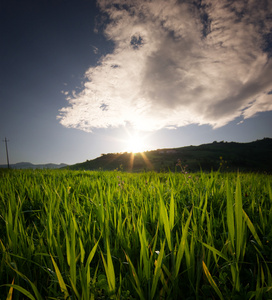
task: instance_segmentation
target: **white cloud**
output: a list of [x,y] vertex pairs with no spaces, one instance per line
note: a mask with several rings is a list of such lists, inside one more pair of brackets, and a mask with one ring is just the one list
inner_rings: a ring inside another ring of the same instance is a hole
[[115,127],[130,124],[141,130],[156,130],[164,127],[171,128],[193,123],[202,124],[209,124],[214,127],[220,127],[240,116],[250,118],[259,112],[272,110],[272,97],[269,93],[272,89],[272,64],[268,53],[264,53],[264,38],[272,29],[272,22],[268,15],[272,10],[271,1],[214,1],[208,0],[200,2],[165,0],[148,1],[138,0],[119,0],[113,1],[100,0],[98,2],[102,11],[108,14],[109,18],[104,33],[115,45],[113,53],[104,56],[96,67],[91,67],[86,73],[86,82],[82,91],[71,98],[67,98],[69,105],[60,111],[60,122],[65,126],[90,131],[95,128]]
[[97,47],[93,46],[92,45],[93,51],[94,54],[98,54],[99,50]]

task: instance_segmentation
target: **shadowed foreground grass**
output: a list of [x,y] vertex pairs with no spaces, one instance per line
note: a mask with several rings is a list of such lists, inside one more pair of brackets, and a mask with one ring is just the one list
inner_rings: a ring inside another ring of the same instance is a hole
[[0,173],[0,291],[1,299],[272,299],[271,263],[272,259],[272,192],[271,185],[272,177],[268,175],[204,173],[193,174],[171,173],[146,173],[134,174],[118,172],[48,171],[26,171],[14,170]]

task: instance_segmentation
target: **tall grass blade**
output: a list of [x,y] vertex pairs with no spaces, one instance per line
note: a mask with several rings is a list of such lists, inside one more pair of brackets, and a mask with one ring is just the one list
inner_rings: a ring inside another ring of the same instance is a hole
[[76,229],[73,220],[74,217],[72,215],[72,219],[70,222],[70,246],[70,272],[71,280],[73,283],[75,287],[76,285],[76,261],[75,244],[75,233]]
[[142,232],[139,227],[138,230],[139,238],[141,246],[140,255],[140,267],[144,269],[145,278],[148,280],[150,279],[150,262],[148,252],[148,245],[146,237],[145,227],[146,226],[142,225]]
[[7,296],[6,300],[12,300],[13,289],[14,281],[14,277],[11,285],[11,286],[9,290],[8,296]]
[[228,257],[224,255],[224,254],[213,247],[203,242],[201,242],[202,244],[203,245],[210,250],[215,254],[219,256],[228,262],[229,262],[229,261]]
[[228,231],[232,247],[234,250],[234,245],[235,227],[234,221],[233,206],[233,202],[228,180],[227,181],[226,185],[227,193],[227,221]]
[[204,272],[206,276],[206,277],[213,288],[220,299],[220,300],[224,300],[223,296],[221,292],[213,279],[204,261],[202,261],[202,264]]
[[85,255],[85,251],[81,238],[79,237],[80,252],[80,259],[82,265],[84,262]]
[[163,200],[161,194],[160,195],[160,213],[161,219],[163,223],[165,231],[165,233],[168,245],[170,251],[172,251],[171,233],[169,221],[167,211]]
[[169,217],[169,223],[170,229],[172,232],[172,230],[174,226],[175,210],[175,206],[173,192],[171,194],[170,206]]
[[235,211],[236,231],[236,258],[237,262],[239,261],[241,252],[243,246],[244,234],[243,217],[242,200],[241,189],[240,180],[238,176],[237,180],[235,196]]
[[79,299],[81,298],[75,285],[71,278],[70,279],[71,285],[74,292],[78,300]]
[[131,269],[131,270],[135,284],[132,282],[135,289],[141,300],[146,300],[146,299],[142,290],[140,282],[136,272],[135,268],[132,263],[128,255],[125,252],[125,254],[127,261],[128,262]]
[[182,235],[180,243],[178,249],[176,257],[175,268],[175,270],[174,277],[177,278],[179,271],[182,259],[185,249],[185,244],[187,240],[188,230],[192,214],[192,210],[191,210],[190,214],[182,231]]
[[100,236],[99,240],[98,240],[92,249],[88,257],[86,262],[85,267],[89,266],[94,256],[97,249],[98,244],[100,240],[101,236]]
[[[14,289],[17,290],[26,296],[30,299],[32,300],[36,300],[36,298],[29,292],[25,289],[18,285],[10,284],[4,284],[6,285],[1,285],[0,287],[5,286],[10,287],[10,289]],[[7,300],[10,299],[12,299],[12,293],[10,296],[10,290],[8,296]]]
[[109,244],[108,238],[107,240],[107,263],[105,260],[104,256],[102,252],[101,253],[102,258],[105,270],[108,283],[110,293],[115,291],[115,275],[114,268],[111,256]]
[[69,294],[65,283],[58,267],[52,255],[50,254],[54,267],[58,280],[62,293],[64,293],[64,299],[65,299],[69,298]]
[[256,231],[254,226],[248,216],[244,210],[243,211],[245,221],[253,236],[257,242],[259,246],[263,249],[263,245]]
[[113,264],[110,250],[109,241],[107,241],[107,263],[109,278],[110,283],[111,287],[111,290],[114,291],[115,291],[115,273]]
[[163,243],[163,244],[160,250],[160,252],[158,258],[155,262],[155,269],[153,278],[152,282],[151,295],[151,300],[154,298],[157,287],[158,282],[160,275],[162,271],[162,268],[161,270],[163,255],[164,255],[165,239]]

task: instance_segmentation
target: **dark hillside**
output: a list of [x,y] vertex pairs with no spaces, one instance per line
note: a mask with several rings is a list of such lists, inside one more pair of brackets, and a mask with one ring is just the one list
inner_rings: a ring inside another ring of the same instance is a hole
[[237,171],[238,169],[243,172],[272,172],[272,139],[268,138],[248,143],[224,142],[216,142],[201,145],[167,149],[161,149],[134,154],[128,153],[115,153],[105,154],[95,159],[69,166],[69,169],[73,169],[78,170],[82,169],[87,170],[112,170],[116,169],[135,172],[152,170],[156,171],[181,170],[180,166],[185,167],[186,171],[195,172],[201,169],[204,171],[216,170],[220,167],[222,171]]

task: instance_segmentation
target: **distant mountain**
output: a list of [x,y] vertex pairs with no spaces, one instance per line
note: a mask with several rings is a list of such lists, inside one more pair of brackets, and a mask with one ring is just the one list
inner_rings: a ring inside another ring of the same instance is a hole
[[145,171],[168,171],[181,170],[191,172],[199,171],[200,169],[204,171],[218,170],[219,168],[223,171],[235,171],[239,170],[242,172],[265,172],[272,173],[272,138],[265,138],[263,139],[248,143],[226,142],[222,141],[220,142],[214,141],[213,143],[177,148],[157,149],[157,150],[134,154],[128,153],[113,153],[103,154],[99,157],[95,159],[73,165],[66,167],[72,170],[121,170],[134,172]]
[[[19,162],[21,163],[11,164],[10,163],[10,168],[15,169],[57,169],[65,167],[68,167],[68,165],[63,163],[59,164],[47,163],[49,164],[34,164],[27,162]],[[7,168],[7,165],[0,165],[0,168]]]

